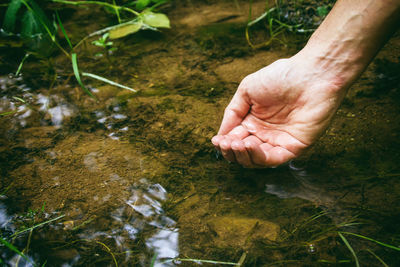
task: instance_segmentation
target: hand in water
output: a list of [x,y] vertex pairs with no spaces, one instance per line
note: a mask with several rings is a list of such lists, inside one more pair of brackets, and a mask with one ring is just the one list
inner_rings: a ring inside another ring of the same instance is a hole
[[308,147],[323,133],[341,101],[344,95],[343,85],[340,80],[335,77],[330,77],[328,72],[316,61],[300,53],[291,58],[279,60],[243,79],[225,112],[218,134],[211,141],[227,160],[231,162],[236,162],[248,168],[273,167],[284,163],[297,156]]
[[400,20],[400,0],[376,1],[370,0],[364,1],[338,0],[324,21],[313,34],[303,49],[290,59],[280,60],[246,77],[241,83],[225,112],[218,134],[211,141],[227,160],[238,163],[246,167],[272,167],[284,163],[297,156],[314,142],[324,131],[343,98],[348,87],[356,80],[388,38],[398,27]]

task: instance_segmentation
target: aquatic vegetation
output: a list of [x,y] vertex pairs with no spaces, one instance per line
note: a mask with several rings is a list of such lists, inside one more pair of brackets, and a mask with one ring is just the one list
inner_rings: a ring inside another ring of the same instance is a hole
[[[300,33],[304,34],[311,33],[314,31],[322,20],[328,13],[332,5],[329,1],[320,3],[318,5],[312,15],[303,13],[306,5],[308,11],[312,9],[314,3],[310,3],[307,1],[294,1],[276,0],[274,6],[270,8],[267,2],[266,7],[266,11],[256,18],[251,20],[252,12],[251,2],[250,4],[249,17],[245,33],[248,44],[253,48],[259,48],[269,46],[274,41],[276,41],[286,45],[286,44],[282,38],[277,38],[285,32]],[[263,22],[269,33],[267,40],[258,44],[253,44],[250,37],[250,29],[256,25]]]
[[[35,265],[32,259],[28,254],[33,232],[34,230],[57,221],[66,215],[61,215],[51,219],[45,220],[40,222],[40,218],[45,217],[44,215],[45,202],[40,209],[30,209],[25,213],[13,218],[12,223],[13,224],[12,228],[19,227],[11,234],[3,229],[0,230],[0,243],[9,250],[17,254],[20,258],[16,258],[16,265],[20,262],[22,257],[27,263]],[[24,249],[20,250],[16,245],[12,244],[17,242],[19,247],[21,244],[25,243]],[[19,242],[21,239],[25,239],[25,234],[28,234],[26,238],[26,242]],[[6,264],[1,258],[0,259],[0,264]],[[6,214],[2,214],[3,217]]]
[[[328,212],[323,211],[308,218],[296,225],[291,229],[286,229],[283,233],[280,239],[275,242],[263,243],[265,251],[273,250],[280,251],[291,251],[284,260],[269,262],[271,264],[296,263],[306,265],[313,263],[312,262],[337,264],[338,263],[349,263],[353,262],[357,267],[365,265],[365,260],[372,260],[364,255],[360,259],[359,253],[366,251],[382,264],[387,266],[384,260],[379,256],[375,248],[373,252],[373,243],[390,250],[396,253],[400,252],[400,248],[354,232],[356,230],[355,226],[359,226],[364,225],[355,218],[349,218],[348,220],[338,224],[333,224],[329,218],[332,215]],[[334,261],[330,259],[324,253],[324,246],[331,242],[337,243],[335,250],[336,258]],[[355,237],[361,240],[367,241],[367,243],[361,245],[357,240],[349,240],[348,237]],[[353,259],[346,259],[348,256],[348,251]],[[342,250],[342,245],[348,250]],[[352,243],[358,246],[352,246]],[[290,254],[292,254],[293,259],[292,260]]]
[[[359,260],[357,254],[350,244],[350,243],[345,236],[346,235],[354,236],[363,239],[377,244],[384,247],[391,249],[395,251],[399,251],[400,253],[400,247],[398,247],[381,242],[369,237],[368,237],[358,234],[350,232],[346,232],[338,231],[337,233],[351,253],[354,258],[355,263],[357,267],[361,266],[360,265]],[[367,251],[375,257],[379,262],[385,266],[389,266],[383,261],[385,260],[382,259],[371,250],[367,248]]]
[[[113,42],[108,40],[109,34],[109,32],[108,32],[104,34],[98,39],[93,41],[92,40],[92,44],[96,46],[100,47],[104,49],[106,53],[106,57],[107,56],[111,53],[110,52],[117,50],[117,48],[115,47],[113,47]],[[95,55],[101,55],[101,53],[99,53]]]
[[[92,93],[86,88],[81,80],[76,51],[78,47],[88,39],[98,35],[102,35],[98,40],[94,40],[92,44],[103,48],[106,52],[107,59],[110,52],[116,50],[112,42],[107,40],[108,38],[113,39],[121,38],[139,31],[145,29],[157,31],[160,28],[170,28],[170,23],[168,18],[165,14],[153,12],[154,9],[168,1],[162,0],[154,0],[136,1],[135,6],[140,12],[133,9],[127,6],[117,6],[114,0],[112,4],[99,1],[80,1],[52,0],[52,2],[78,6],[85,5],[98,5],[107,8],[115,13],[118,19],[118,24],[97,31],[90,34],[73,46],[60,18],[58,12],[54,12],[58,23],[49,19],[41,7],[32,0],[28,1],[24,0],[11,0],[7,8],[3,24],[3,31],[9,35],[15,35],[20,36],[28,45],[27,51],[18,68],[16,75],[20,74],[24,62],[31,54],[36,56],[48,58],[53,50],[48,47],[54,45],[58,47],[72,62],[73,72],[78,83],[85,92],[92,97],[94,97]],[[69,53],[61,45],[57,37],[57,24],[61,30],[70,49]],[[116,83],[95,74],[85,76],[97,79],[115,86]],[[21,8],[23,4],[26,9],[20,22],[18,14]],[[122,21],[122,13],[129,13],[133,18],[128,16]],[[130,88],[125,86],[118,86],[122,88]],[[134,91],[134,89],[128,89]]]
[[[18,34],[27,45],[29,50],[37,53],[41,55],[48,55],[50,46],[54,43],[57,28],[49,19],[44,12],[35,1],[31,0],[30,1],[22,0],[11,0],[6,11],[3,24],[3,30],[9,35]],[[25,6],[22,17],[18,15],[21,9],[23,9],[22,6]]]
[[[20,258],[19,266],[24,265],[26,260],[11,246],[39,265],[56,266],[62,265],[79,266],[161,266],[211,265],[244,266],[355,266],[355,258],[337,232],[349,242],[361,266],[383,264],[396,267],[397,251],[347,233],[352,232],[397,246],[400,240],[396,224],[399,212],[396,203],[397,182],[388,183],[387,173],[398,179],[398,143],[387,128],[380,129],[376,139],[370,141],[372,129],[358,128],[354,132],[364,134],[363,143],[345,141],[349,136],[335,136],[317,150],[313,164],[324,170],[319,177],[323,180],[320,192],[348,202],[341,208],[353,216],[361,204],[364,209],[385,211],[386,217],[378,213],[365,214],[372,224],[338,228],[334,215],[320,214],[320,200],[315,196],[299,200],[299,191],[292,179],[286,183],[297,195],[282,199],[266,191],[265,185],[286,184],[285,169],[250,171],[215,159],[208,137],[215,132],[224,101],[228,100],[241,74],[278,57],[289,55],[283,47],[273,47],[269,50],[253,51],[243,37],[245,21],[236,19],[184,28],[166,35],[149,31],[121,39],[110,39],[110,31],[88,37],[78,47],[76,43],[88,34],[104,27],[128,22],[134,14],[107,6],[87,5],[88,9],[58,3],[50,8],[70,6],[54,13],[58,29],[57,40],[69,54],[75,53],[74,61],[58,51],[52,54],[58,78],[52,90],[42,81],[36,82],[30,77],[32,69],[43,63],[33,53],[26,56],[25,65],[20,64],[23,76],[11,78],[1,77],[1,113],[18,109],[16,116],[2,117],[1,190],[11,182],[17,185],[10,193],[10,202],[6,206],[27,219],[17,227],[21,233],[13,240],[11,231],[3,231],[1,236],[10,246],[1,245],[0,251],[7,254],[2,260]],[[214,218],[222,225],[230,218],[245,218],[250,226],[239,238],[230,231],[222,232],[216,225]],[[383,139],[388,139],[386,162],[379,154],[366,157],[363,151],[351,155],[353,147],[372,146],[368,151],[376,152],[375,145]],[[47,209],[67,215],[58,221],[31,229],[46,218],[37,218],[45,200]],[[267,240],[256,234],[264,220],[280,226],[277,240]],[[84,97],[70,67],[73,63],[81,81],[100,101]],[[362,106],[363,114],[392,106],[383,101],[374,106],[371,101]],[[189,9],[187,1],[180,1],[173,13],[176,17],[185,17]],[[144,88],[139,95],[108,85],[115,80],[134,89]],[[153,196],[155,182],[166,188],[167,201]],[[251,27],[252,40],[260,40],[257,30],[263,25],[261,21]],[[106,47],[117,47],[109,65],[106,58]],[[108,35],[102,43],[113,42],[112,46],[101,47],[91,42]],[[29,118],[19,118],[26,110],[26,102],[34,108]],[[99,24],[88,24],[94,19],[81,16],[89,13],[99,18]],[[359,115],[364,121],[373,121],[382,116]],[[199,8],[219,8],[218,3],[207,6],[201,0]],[[150,186],[134,182],[144,177],[148,178]],[[353,160],[363,153],[365,164]],[[134,2],[123,6],[139,11]],[[10,70],[19,74],[17,61]],[[347,122],[344,114],[335,126]],[[129,2],[108,0],[111,5]],[[375,162],[392,166],[379,168]],[[69,115],[61,116],[68,107],[71,111]],[[53,12],[44,7],[49,19]],[[284,31],[275,38],[285,39]],[[25,249],[32,231],[29,250]],[[375,166],[381,175],[366,179],[375,175]],[[376,190],[386,183],[387,190]],[[19,53],[17,58],[21,60],[26,53]],[[230,66],[230,71],[216,68]],[[162,254],[163,247],[172,254]],[[35,221],[27,220],[37,213]],[[340,150],[340,141],[347,149]],[[218,1],[226,6],[232,2]],[[83,30],[78,35],[76,25]],[[60,116],[49,110],[59,110]],[[342,170],[345,161],[348,172]],[[392,107],[391,113],[400,114]],[[100,51],[104,56],[95,56]],[[25,103],[12,97],[23,99]]]

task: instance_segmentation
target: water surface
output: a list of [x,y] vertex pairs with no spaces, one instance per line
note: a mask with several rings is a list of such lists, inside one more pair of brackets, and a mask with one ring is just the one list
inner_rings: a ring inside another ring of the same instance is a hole
[[[78,52],[82,70],[101,75],[139,90],[137,94],[87,79],[83,81],[98,99],[89,98],[74,81],[69,61],[61,54],[54,54],[54,69],[48,72],[35,60],[27,61],[21,76],[16,77],[4,71],[0,78],[0,112],[12,111],[10,115],[0,117],[0,137],[1,181],[0,220],[1,236],[9,240],[29,257],[29,262],[3,246],[0,250],[1,259],[5,264],[27,266],[33,262],[50,266],[163,266],[212,264],[188,259],[241,263],[245,266],[355,266],[353,257],[337,231],[356,233],[399,247],[400,243],[398,221],[400,217],[399,116],[399,35],[394,37],[351,90],[327,132],[304,157],[277,169],[248,170],[217,158],[209,139],[216,133],[225,107],[241,79],[246,75],[280,58],[292,55],[302,44],[298,37],[287,37],[290,45],[273,44],[269,49],[253,50],[247,45],[243,33],[246,16],[240,14],[232,3],[221,2],[211,8],[207,5],[199,7],[183,4],[168,10],[173,26],[168,32],[143,32],[114,42],[118,48],[110,58],[95,56],[96,48],[89,45]],[[377,256],[391,266],[396,266],[399,252],[348,234],[344,234],[364,265],[381,266]],[[85,35],[75,27],[85,24],[81,10],[73,12],[65,27],[73,32],[74,39]],[[60,217],[41,226],[35,225]],[[10,58],[2,54],[2,61]]]

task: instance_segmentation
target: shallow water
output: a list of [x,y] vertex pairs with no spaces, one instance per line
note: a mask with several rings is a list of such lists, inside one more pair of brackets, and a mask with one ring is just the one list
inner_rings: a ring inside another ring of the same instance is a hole
[[[29,257],[29,261],[5,247],[0,247],[1,260],[7,265],[31,266],[33,262],[50,266],[145,266],[206,265],[241,262],[246,266],[354,266],[353,258],[337,231],[356,233],[398,247],[400,243],[400,232],[397,226],[400,215],[400,138],[400,108],[399,73],[400,35],[394,37],[351,90],[327,132],[310,151],[300,159],[275,169],[247,170],[217,158],[209,140],[217,130],[225,106],[244,76],[281,57],[291,56],[302,44],[301,38],[286,36],[290,46],[285,48],[278,43],[266,50],[251,50],[245,42],[243,23],[246,19],[231,2],[222,1],[214,6],[182,4],[168,10],[174,28],[166,32],[143,32],[114,42],[118,49],[110,58],[95,56],[96,48],[82,48],[78,53],[82,70],[98,74],[139,90],[137,94],[87,79],[85,83],[98,99],[89,98],[74,81],[69,61],[63,55],[54,54],[54,70],[46,72],[40,63],[30,60],[25,64],[22,76],[16,77],[6,72],[0,76],[0,113],[11,111],[9,115],[0,117],[0,150],[1,180],[0,219],[1,235]],[[362,265],[381,266],[376,254],[390,266],[396,266],[399,252],[358,237],[343,234],[355,250]],[[77,38],[85,35],[75,28],[84,22],[81,10],[72,13],[65,25]],[[17,68],[18,60],[0,69]],[[1,54],[2,62],[10,62],[7,53]]]

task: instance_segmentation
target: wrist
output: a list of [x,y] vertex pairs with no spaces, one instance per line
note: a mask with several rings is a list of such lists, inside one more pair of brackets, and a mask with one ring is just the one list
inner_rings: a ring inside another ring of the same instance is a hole
[[312,69],[320,75],[322,79],[336,85],[338,91],[346,91],[351,85],[361,74],[368,64],[360,51],[351,48],[351,46],[340,41],[328,43],[326,42],[314,42],[311,40],[304,48],[294,56],[299,60],[308,64],[308,69]]
[[358,1],[344,0],[339,0],[325,20],[314,33],[304,48],[298,53],[298,57],[310,62],[310,67],[315,68],[337,82],[341,88],[348,88],[361,74],[385,42],[395,30],[400,18],[400,2],[396,0],[377,1],[371,0]]

